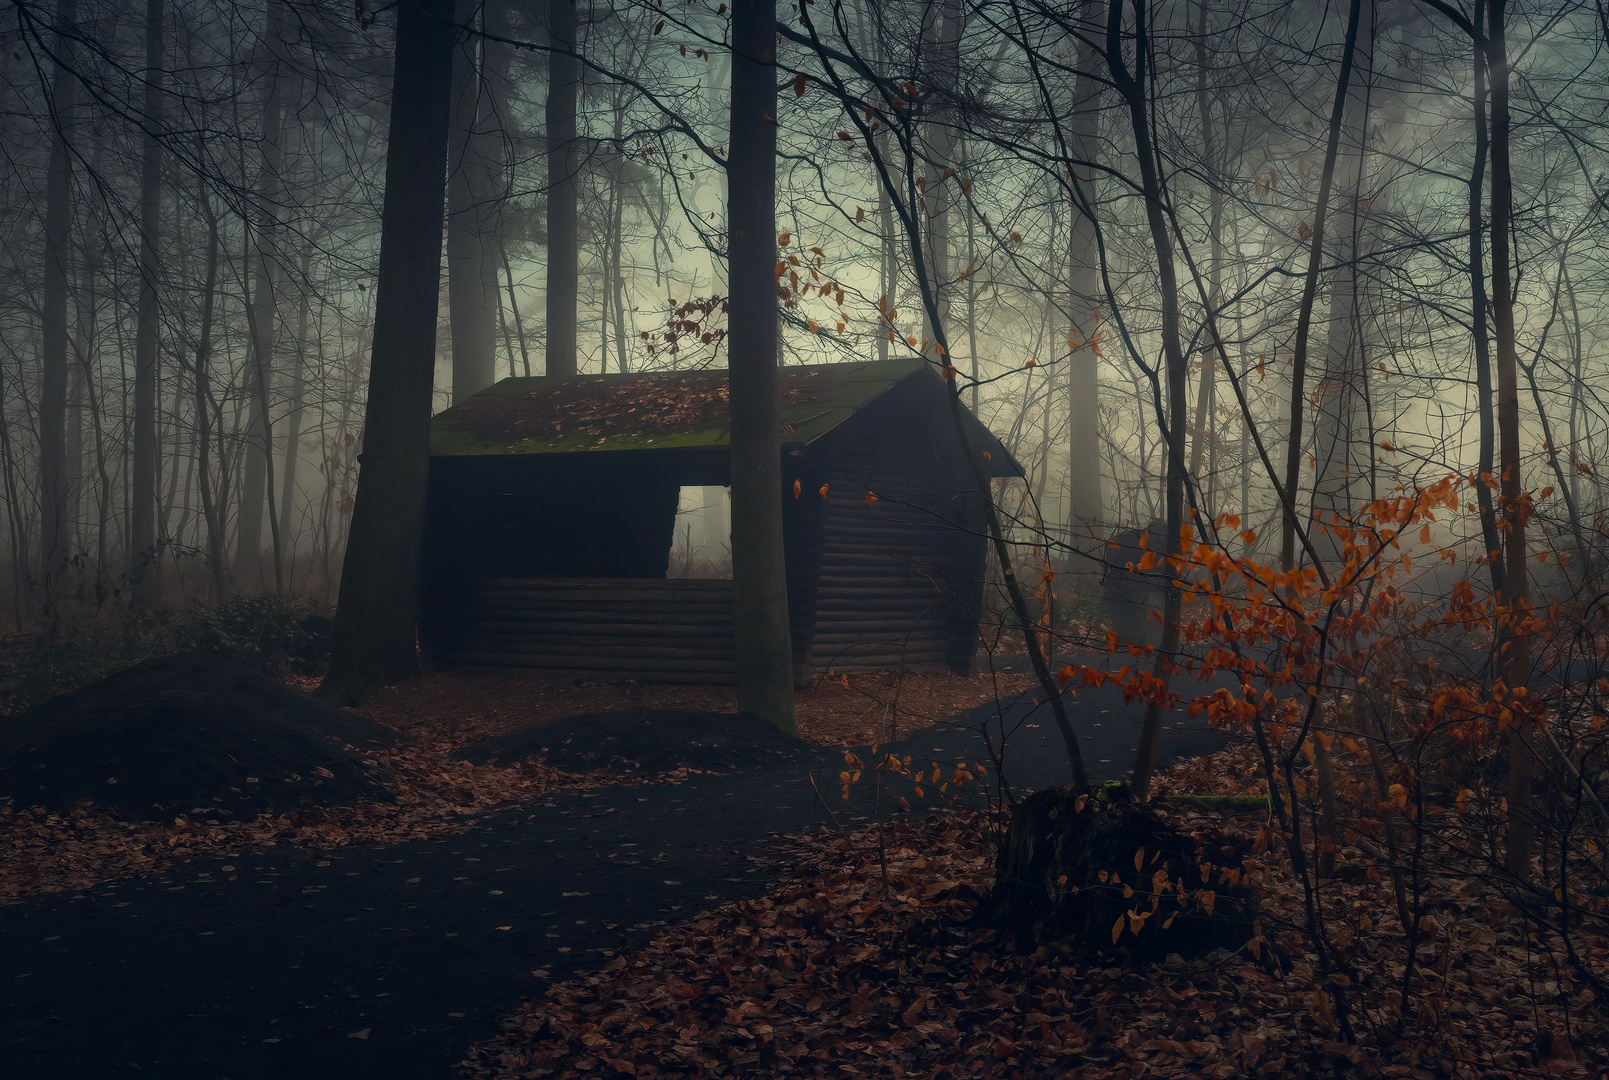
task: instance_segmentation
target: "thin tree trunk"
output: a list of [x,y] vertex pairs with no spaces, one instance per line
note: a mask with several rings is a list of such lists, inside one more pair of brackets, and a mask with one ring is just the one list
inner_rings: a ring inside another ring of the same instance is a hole
[[1295,566],[1295,534],[1304,422],[1303,417],[1308,344],[1325,236],[1325,221],[1339,147],[1339,142],[1359,30],[1361,5],[1359,0],[1351,1],[1339,76],[1329,124],[1325,156],[1315,208],[1308,263],[1299,307],[1292,366],[1285,486],[1289,499],[1283,516],[1281,538],[1281,567],[1288,570]]
[[[272,433],[269,396],[273,378],[273,359],[277,334],[279,273],[277,244],[285,187],[282,171],[282,143],[284,124],[284,80],[281,63],[283,8],[281,0],[268,0],[268,24],[264,35],[268,84],[262,107],[259,192],[264,219],[256,230],[256,249],[252,257],[254,280],[248,314],[251,345],[247,384],[250,401],[245,469],[239,493],[239,514],[235,560],[237,577],[250,590],[261,593],[267,588],[262,559],[262,531],[266,504],[272,497]],[[277,521],[270,520],[276,590],[283,592]]]
[[[608,279],[605,284],[605,292],[612,296],[613,326],[617,367],[619,372],[626,373],[628,366],[625,344],[625,286],[622,269],[624,239],[623,234],[623,208],[625,191],[616,171],[610,177],[612,211],[611,228],[612,258],[606,268]],[[617,101],[614,113],[614,138],[617,149],[623,145],[623,104]]]
[[[16,626],[24,625],[32,610],[26,576],[29,563],[29,528],[22,515],[22,500],[20,496],[22,481],[11,436],[13,426],[3,414],[3,404],[9,398],[4,381],[4,365],[0,362],[0,464],[3,468],[3,490],[11,542],[12,602],[13,621]],[[24,397],[23,403],[25,409],[28,403]]]
[[311,296],[308,286],[313,245],[310,239],[304,246],[300,263],[301,288],[289,383],[290,407],[286,420],[286,447],[281,493],[278,504],[278,517],[281,532],[288,538],[288,545],[294,554],[296,545],[295,512],[298,499],[297,479],[301,431],[304,406],[306,355],[309,328]]
[[[1583,411],[1582,395],[1583,391],[1582,372],[1584,356],[1580,315],[1574,288],[1567,265],[1563,269],[1563,281],[1570,310],[1572,369],[1570,404],[1568,419],[1569,456],[1572,467],[1569,474],[1569,487],[1571,498],[1576,506],[1580,506],[1579,430],[1578,419]],[[1584,547],[1577,553],[1583,562],[1582,575],[1591,575],[1590,552]]]
[[[1222,164],[1219,160],[1208,90],[1208,63],[1207,46],[1208,22],[1207,3],[1197,1],[1199,24],[1197,29],[1196,60],[1198,67],[1196,94],[1202,137],[1202,156],[1209,177],[1208,210],[1209,255],[1207,304],[1216,309],[1221,297],[1220,288],[1223,248],[1221,237],[1223,202],[1221,177]],[[1202,490],[1205,504],[1201,508],[1210,519],[1213,507],[1206,497],[1210,485],[1203,483],[1202,466],[1205,446],[1211,445],[1215,399],[1216,352],[1209,348],[1201,351],[1201,371],[1192,436],[1189,472]]]
[[[98,482],[96,486],[96,513],[95,570],[97,595],[103,590],[109,568],[110,524],[110,505],[112,494],[112,479],[108,468],[106,442],[100,396],[97,392],[94,377],[94,354],[86,345],[78,357],[82,372],[82,386],[85,396],[86,410],[90,418],[94,440],[94,465]],[[87,304],[93,316],[98,298],[93,275],[87,283]]]
[[547,220],[548,262],[546,292],[547,328],[545,375],[574,375],[577,370],[578,243],[577,120],[578,63],[576,59],[577,23],[576,0],[549,0],[550,77],[546,110],[548,186]]
[[214,603],[221,603],[227,595],[228,580],[224,552],[224,526],[219,506],[215,503],[211,475],[211,430],[212,408],[209,365],[210,365],[220,245],[218,219],[204,186],[200,193],[200,203],[207,229],[206,275],[200,331],[196,353],[193,385],[200,496],[205,523],[209,573]]
[[[925,188],[920,199],[925,205],[926,234],[923,239],[928,261],[927,273],[937,314],[924,313],[923,350],[931,357],[937,356],[938,327],[948,327],[952,287],[951,214],[956,139],[955,128],[957,119],[955,102],[960,80],[959,50],[963,19],[960,0],[943,0],[937,5],[939,18],[932,49],[935,57],[932,70],[934,100],[923,132],[927,150],[925,165]],[[940,360],[947,365],[952,361],[947,355]]]
[[616,192],[613,178],[609,179],[603,217],[606,225],[600,240],[598,256],[599,272],[599,314],[598,331],[600,351],[600,373],[608,373],[610,366],[611,337],[610,332],[613,291],[609,273],[613,258],[613,237],[608,228],[614,217]]
[[328,674],[319,692],[348,702],[418,672],[416,626],[418,565],[429,452],[429,436],[441,267],[453,37],[451,0],[400,0],[374,319],[374,337],[358,487],[344,564]]
[[[979,410],[980,374],[977,344],[977,256],[975,215],[970,204],[963,200],[962,209],[966,224],[967,250],[966,285],[966,325],[968,344],[970,409],[975,415]],[[970,194],[971,179],[968,164],[968,149],[963,141],[962,161],[963,193]]]
[[[1086,535],[1103,524],[1104,496],[1100,463],[1100,407],[1099,358],[1096,353],[1101,286],[1094,220],[1094,172],[1088,163],[1095,162],[1098,151],[1096,136],[1102,84],[1096,69],[1101,54],[1094,42],[1086,42],[1080,48],[1078,62],[1080,73],[1074,84],[1072,109],[1066,124],[1069,157],[1075,158],[1081,189],[1088,194],[1089,205],[1072,205],[1068,243],[1068,312],[1069,472],[1070,480],[1068,518],[1069,538]],[[1090,4],[1085,19],[1098,26],[1106,22],[1104,3]]]
[[735,0],[731,21],[732,76],[728,184],[729,393],[734,610],[738,707],[797,737],[793,695],[793,665],[783,544],[781,438],[777,391],[778,342],[777,299],[773,266],[776,257],[775,184],[777,93],[775,0]]
[[511,269],[503,242],[499,239],[498,243],[501,262],[506,281],[511,313],[520,346],[524,377],[528,378],[532,377],[532,371],[526,338],[515,292]]
[[[1316,527],[1315,546],[1331,563],[1341,563],[1345,545],[1333,522],[1351,523],[1358,494],[1355,488],[1361,469],[1354,468],[1357,416],[1362,399],[1364,338],[1360,297],[1360,235],[1365,227],[1362,186],[1369,131],[1375,118],[1371,89],[1375,40],[1371,3],[1369,21],[1360,20],[1358,45],[1354,49],[1354,76],[1349,82],[1341,129],[1348,147],[1336,157],[1337,188],[1349,227],[1336,230],[1334,247],[1337,269],[1329,284],[1329,309],[1314,419],[1314,453],[1312,514]],[[1319,762],[1321,774],[1328,764]]]
[[[1501,595],[1507,591],[1503,544],[1493,499],[1495,444],[1495,427],[1492,406],[1492,383],[1485,260],[1483,250],[1483,184],[1489,149],[1486,103],[1487,96],[1485,58],[1479,42],[1473,43],[1474,56],[1473,123],[1474,131],[1474,157],[1468,187],[1468,243],[1479,446],[1476,491],[1483,541],[1494,592]],[[1477,0],[1475,22],[1479,25],[1482,0]]]
[[[181,527],[174,524],[173,513],[178,498],[180,477],[187,456],[180,453],[178,432],[182,411],[184,392],[181,380],[175,378],[172,382],[172,409],[167,415],[166,436],[167,452],[159,452],[159,462],[167,466],[167,490],[165,496],[159,496],[158,511],[158,535],[170,543],[177,540]],[[163,444],[162,431],[159,425],[159,449]],[[175,238],[178,243],[184,244],[182,232]]]
[[512,332],[510,328],[508,315],[501,300],[501,278],[499,284],[498,325],[503,340],[508,362],[508,377],[512,378],[517,376]]
[[[62,540],[67,549],[63,557],[70,557],[81,551],[84,543],[81,518],[84,465],[83,413],[84,409],[83,374],[74,357],[69,359],[67,406],[65,430],[67,495],[64,513],[64,526]],[[80,320],[77,329],[82,336],[84,324]]]
[[[1491,93],[1491,250],[1492,309],[1497,365],[1497,416],[1506,584],[1506,617],[1500,628],[1509,691],[1529,685],[1532,647],[1529,636],[1517,625],[1528,613],[1528,568],[1526,558],[1526,520],[1531,508],[1521,473],[1517,351],[1511,261],[1513,193],[1510,154],[1509,72],[1506,45],[1506,0],[1488,0],[1487,64]],[[1522,881],[1530,881],[1534,832],[1532,782],[1534,758],[1521,708],[1505,736],[1508,753],[1506,862],[1509,872]]]
[[[1126,102],[1141,174],[1142,190],[1152,243],[1156,254],[1168,415],[1165,428],[1166,466],[1164,517],[1168,534],[1159,570],[1171,581],[1164,594],[1162,632],[1152,672],[1166,685],[1179,644],[1180,590],[1173,582],[1171,559],[1180,553],[1185,495],[1185,429],[1187,422],[1187,366],[1179,331],[1180,315],[1176,274],[1149,119],[1146,66],[1150,59],[1145,7],[1140,0],[1134,0],[1136,69],[1130,74],[1121,55],[1122,3],[1112,4],[1107,25],[1107,54],[1114,85]],[[1161,725],[1160,708],[1154,697],[1148,701],[1136,752],[1131,788],[1137,801],[1146,801],[1157,760]]]
[[71,259],[71,168],[69,140],[76,112],[77,82],[70,69],[75,0],[59,0],[54,44],[58,58],[51,94],[52,136],[46,179],[45,247],[41,300],[41,385],[38,429],[40,530],[38,574],[47,605],[54,606],[54,579],[67,553],[64,532],[68,498],[67,437],[68,328],[67,323],[69,266]]
[[495,382],[495,357],[497,290],[496,269],[491,248],[497,199],[492,182],[493,163],[484,158],[494,148],[480,132],[498,121],[487,90],[492,43],[473,33],[473,23],[481,0],[457,0],[455,14],[458,36],[454,57],[449,165],[447,255],[452,358],[452,402],[459,403]]
[[164,109],[164,46],[165,0],[147,0],[145,15],[144,122],[141,174],[139,275],[140,283],[135,350],[130,508],[129,578],[139,604],[155,600],[156,526],[158,457],[156,416],[158,371],[158,290],[161,194],[161,150],[159,141]]

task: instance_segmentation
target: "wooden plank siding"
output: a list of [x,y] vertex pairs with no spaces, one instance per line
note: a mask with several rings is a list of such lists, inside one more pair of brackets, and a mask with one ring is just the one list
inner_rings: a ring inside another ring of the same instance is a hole
[[732,586],[730,581],[691,579],[577,579],[481,578],[460,580],[451,602],[432,612],[442,657],[454,667],[527,669],[538,674],[702,683],[731,683],[735,680]]
[[975,645],[975,606],[967,603],[975,585],[981,585],[982,559],[967,557],[980,543],[973,520],[979,510],[976,494],[961,485],[954,464],[930,432],[908,423],[860,424],[833,434],[830,450],[830,488],[813,623],[810,663],[814,671],[897,667],[968,670]]

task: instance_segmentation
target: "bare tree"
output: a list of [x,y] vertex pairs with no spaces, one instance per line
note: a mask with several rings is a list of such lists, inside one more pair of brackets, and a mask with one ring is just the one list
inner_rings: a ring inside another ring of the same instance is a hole
[[447,256],[453,369],[452,394],[456,404],[494,382],[498,299],[496,241],[498,193],[494,186],[500,167],[502,140],[490,87],[501,58],[506,58],[507,47],[473,30],[476,13],[485,6],[478,0],[458,0],[455,17],[460,29],[454,56],[449,162]]
[[547,189],[547,235],[548,255],[546,303],[547,316],[546,375],[574,374],[577,369],[577,316],[579,265],[577,223],[578,217],[577,88],[578,84],[576,0],[549,0],[550,61],[546,121],[548,184]]
[[41,383],[39,413],[39,492],[40,510],[39,577],[49,596],[53,578],[64,555],[64,526],[68,496],[67,390],[68,376],[68,283],[71,254],[71,194],[72,178],[69,139],[74,124],[78,83],[73,70],[72,39],[76,0],[59,0],[56,17],[55,44],[57,56],[50,101],[52,136],[46,185],[45,244],[41,296]]
[[149,600],[154,591],[154,565],[158,556],[156,528],[157,488],[159,469],[157,430],[158,340],[160,309],[160,243],[162,184],[162,150],[160,141],[165,105],[165,0],[147,0],[145,11],[145,43],[143,129],[141,164],[138,327],[136,332],[132,430],[129,576],[138,593]]

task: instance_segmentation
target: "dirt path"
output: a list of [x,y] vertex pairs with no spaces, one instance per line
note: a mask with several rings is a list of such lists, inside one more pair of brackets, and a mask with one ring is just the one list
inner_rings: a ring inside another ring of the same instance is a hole
[[[870,783],[821,801],[811,775],[836,778],[843,759],[835,752],[724,776],[694,775],[679,783],[606,788],[562,795],[445,839],[316,855],[286,847],[258,849],[234,859],[193,862],[159,875],[0,909],[0,979],[14,1005],[0,1017],[0,1073],[13,1079],[146,1074],[181,1080],[254,1080],[271,1077],[447,1080],[469,1044],[490,1034],[518,999],[597,961],[605,951],[647,938],[656,926],[765,889],[775,872],[756,862],[773,833],[864,822],[872,813]],[[1025,699],[1004,709],[1011,780],[1022,789],[1061,781],[1066,769],[1051,719]],[[1137,713],[1110,690],[1079,697],[1076,709],[1095,778],[1111,778],[1125,768]],[[946,764],[980,757],[980,725],[1001,719],[990,706],[918,733],[894,750]],[[1216,749],[1219,735],[1174,713],[1163,746],[1169,759]]]

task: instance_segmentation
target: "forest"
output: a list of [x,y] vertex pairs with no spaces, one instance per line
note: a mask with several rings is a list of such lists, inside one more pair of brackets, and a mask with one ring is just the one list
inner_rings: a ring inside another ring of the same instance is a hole
[[[1598,1076],[1609,1070],[1609,659],[1601,638],[1609,589],[1609,399],[1609,4],[1602,0],[211,0],[16,0],[0,22],[0,501],[0,939],[33,996],[0,1038],[30,1076],[100,1075],[125,1065],[180,1075],[728,1076]],[[126,955],[162,993],[88,990],[79,948]],[[75,1044],[50,1025],[85,996],[127,1016]],[[410,953],[368,928],[392,908]],[[292,945],[291,898],[321,946]],[[241,973],[209,973],[227,937]]]

